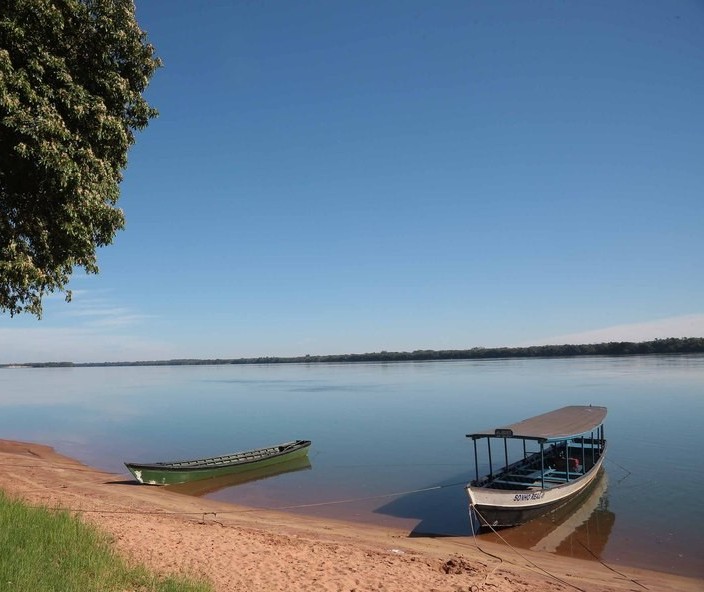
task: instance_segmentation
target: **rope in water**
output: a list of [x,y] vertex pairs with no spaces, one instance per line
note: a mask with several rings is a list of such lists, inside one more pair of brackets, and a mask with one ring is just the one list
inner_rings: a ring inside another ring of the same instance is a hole
[[451,484],[434,486],[401,492],[397,492],[364,497],[335,500],[331,501],[296,505],[282,506],[275,508],[267,508],[274,510],[283,510],[313,507],[349,503],[394,497],[449,488],[461,485],[466,485],[465,481]]
[[620,486],[622,482],[626,480],[632,473],[632,472],[620,464],[614,461],[607,456],[605,460],[616,466],[624,472],[624,476],[619,479],[615,484]]

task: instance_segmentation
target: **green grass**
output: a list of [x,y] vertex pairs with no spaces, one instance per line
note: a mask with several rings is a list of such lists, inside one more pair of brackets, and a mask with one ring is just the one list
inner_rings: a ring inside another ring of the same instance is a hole
[[0,490],[0,592],[211,592],[211,587],[204,583],[179,577],[161,577],[151,574],[143,567],[129,565],[114,552],[107,536],[95,528],[62,511],[30,507],[21,502],[9,498]]

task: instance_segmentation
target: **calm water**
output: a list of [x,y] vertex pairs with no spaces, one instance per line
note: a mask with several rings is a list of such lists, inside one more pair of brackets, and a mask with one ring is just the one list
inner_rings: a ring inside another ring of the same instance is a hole
[[99,468],[129,476],[122,463],[126,460],[152,461],[205,456],[268,445],[296,438],[311,439],[310,467],[206,494],[219,500],[403,527],[415,536],[436,535],[470,536],[467,503],[462,485],[474,476],[472,442],[464,437],[468,432],[525,418],[570,403],[608,406],[607,437],[610,443],[605,475],[589,499],[560,518],[505,532],[513,544],[582,557],[596,555],[608,562],[643,566],[681,574],[704,576],[703,496],[704,486],[704,356],[651,356],[645,357],[472,361],[382,364],[46,369],[0,369],[0,437],[48,443],[60,451]]

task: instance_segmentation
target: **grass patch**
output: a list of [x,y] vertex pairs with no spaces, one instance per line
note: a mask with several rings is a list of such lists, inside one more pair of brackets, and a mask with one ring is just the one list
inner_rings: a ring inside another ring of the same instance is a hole
[[140,566],[130,566],[115,553],[107,536],[96,528],[86,524],[64,511],[30,507],[19,501],[10,499],[0,490],[0,590],[18,592],[211,592],[212,588],[205,583],[180,577],[158,577]]

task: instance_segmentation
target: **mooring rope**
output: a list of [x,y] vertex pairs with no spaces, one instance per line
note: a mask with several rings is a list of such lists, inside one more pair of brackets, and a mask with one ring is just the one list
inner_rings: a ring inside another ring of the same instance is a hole
[[472,513],[473,509],[471,504],[468,509],[469,511],[470,526],[474,543],[477,549],[481,552],[485,554],[498,560],[500,562],[492,570],[485,575],[484,582],[480,585],[483,590],[487,584],[488,578],[495,573],[495,572],[504,561],[501,557],[488,552],[481,548],[478,543],[474,526],[474,522]]
[[[461,485],[466,485],[465,481],[455,483],[428,487],[363,497],[350,498],[303,504],[298,504],[273,507],[259,507],[241,508],[230,510],[220,510],[216,512],[207,512],[159,511],[117,510],[85,509],[59,506],[51,509],[71,512],[82,513],[126,514],[163,516],[174,515],[214,515],[241,514],[265,511],[280,511],[357,502],[394,497],[444,489]],[[37,489],[32,492],[46,491],[43,489]]]
[[639,586],[646,590],[650,590],[645,585],[615,569],[607,564],[602,560],[586,545],[582,541],[577,538],[577,542],[587,551],[592,555],[592,557],[608,569]]
[[609,457],[607,456],[605,460],[609,462],[622,470],[625,474],[624,476],[615,483],[615,485],[619,485],[632,474],[632,472],[620,464],[615,461],[614,461]]
[[451,484],[440,485],[399,492],[390,493],[364,497],[352,498],[305,504],[282,506],[274,508],[265,508],[269,510],[286,510],[340,504],[373,500],[425,492],[444,489],[461,485],[466,485],[465,481]]
[[41,461],[34,464],[23,464],[11,462],[7,463],[0,463],[0,466],[26,468],[45,468],[67,470],[75,472],[94,472],[110,474],[115,474],[108,471],[105,471],[91,467],[71,464],[69,463],[62,463],[52,462],[49,467]]
[[[571,587],[580,592],[586,592],[585,590],[553,574],[522,554],[494,529],[476,508],[473,504],[470,504],[470,521],[472,511],[487,525],[498,538],[520,557],[538,570],[546,574],[550,577],[561,583]],[[489,554],[479,548],[477,543],[477,548],[484,553]],[[476,536],[474,539],[476,545]]]

